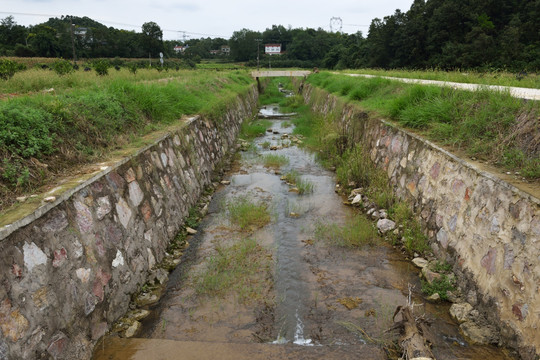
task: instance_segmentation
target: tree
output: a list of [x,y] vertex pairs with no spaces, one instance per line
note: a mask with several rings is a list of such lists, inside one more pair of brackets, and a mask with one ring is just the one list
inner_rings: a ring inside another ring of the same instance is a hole
[[39,56],[44,57],[60,57],[58,38],[57,37],[57,32],[52,27],[44,25],[37,25],[32,28],[29,37],[29,44],[34,52]]
[[147,22],[142,25],[142,41],[143,49],[149,54],[153,56],[157,57],[158,54],[164,50],[163,41],[163,33],[161,29],[157,23],[153,22]]
[[26,39],[28,35],[28,31],[25,26],[17,25],[12,15],[0,20],[0,47],[4,47],[9,50],[12,50],[16,48],[17,44],[26,44]]
[[[235,31],[229,41],[229,43],[231,50],[231,57],[236,61],[246,61],[258,58],[257,57],[257,39],[261,39],[261,33],[250,30],[244,28],[239,31]],[[264,47],[258,49],[262,55],[264,52]]]
[[287,51],[287,46],[291,43],[292,39],[292,35],[290,31],[281,25],[272,25],[271,29],[267,28],[262,34],[263,44],[268,43],[278,43],[282,45],[282,50],[283,52]]

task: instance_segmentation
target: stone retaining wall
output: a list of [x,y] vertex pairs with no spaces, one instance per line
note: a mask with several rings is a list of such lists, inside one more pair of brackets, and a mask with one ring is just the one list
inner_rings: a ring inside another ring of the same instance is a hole
[[370,151],[371,159],[387,173],[397,195],[413,204],[416,213],[421,220],[428,235],[433,249],[437,256],[452,262],[462,290],[467,300],[485,315],[500,331],[500,344],[517,348],[524,359],[535,359],[540,352],[540,200],[491,175],[484,172],[418,136],[397,128],[384,120],[371,119],[359,109],[322,90],[306,85],[303,91],[304,99],[315,112],[334,117],[340,129],[340,144],[352,144],[360,142]]
[[111,324],[126,312],[131,296],[146,280],[148,270],[162,259],[170,240],[176,235],[189,211],[211,180],[212,173],[222,158],[233,146],[242,121],[256,112],[257,91],[253,86],[247,95],[231,104],[221,119],[212,121],[197,117],[191,118],[175,132],[163,137],[152,145],[110,167],[88,181],[64,193],[56,203],[44,205],[32,214],[0,230],[0,359],[89,359],[95,343],[109,328]]

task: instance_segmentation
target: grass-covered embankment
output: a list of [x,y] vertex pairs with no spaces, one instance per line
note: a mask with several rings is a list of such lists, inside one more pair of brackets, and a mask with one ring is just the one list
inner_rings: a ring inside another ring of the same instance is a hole
[[[201,114],[216,118],[238,94],[246,93],[253,82],[246,72],[179,71],[175,73],[175,78],[162,81],[154,78],[156,72],[146,75],[141,71],[135,75],[122,71],[103,77],[79,71],[64,77],[47,72],[51,84],[44,83],[40,73],[39,87],[59,87],[52,92],[6,98],[0,102],[0,210],[12,204],[16,195],[30,192],[75,166],[100,159],[112,151],[135,141],[139,137],[172,124],[184,115]],[[0,84],[3,92],[14,84],[15,77]],[[166,73],[162,73],[160,78],[169,77]],[[26,89],[17,92],[34,91]]]
[[432,86],[407,84],[380,78],[356,78],[324,72],[309,76],[308,82],[324,89],[349,101],[359,103],[362,108],[397,122],[404,127],[412,129],[427,138],[456,150],[464,151],[468,155],[512,171],[517,171],[527,179],[536,180],[540,178],[540,141],[539,130],[540,103],[533,101],[526,101],[514,98],[508,94],[484,90],[472,92]]
[[342,73],[350,73],[392,77],[414,79],[430,80],[487,85],[493,85],[519,87],[540,89],[540,74],[523,72],[519,73],[514,73],[502,71],[483,72],[471,71],[447,71],[434,69],[428,70],[405,70],[395,69],[391,70],[373,69],[356,69],[354,70],[343,70]]

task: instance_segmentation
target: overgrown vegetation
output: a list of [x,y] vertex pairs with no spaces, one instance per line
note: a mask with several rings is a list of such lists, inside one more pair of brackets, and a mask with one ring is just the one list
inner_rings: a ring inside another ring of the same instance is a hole
[[[421,227],[410,207],[407,203],[400,201],[396,201],[393,206],[389,210],[389,214],[398,224],[403,225],[404,232],[401,236],[401,242],[410,256],[416,253],[422,254],[430,249],[427,236],[423,232]],[[394,243],[397,243],[394,233],[390,235]]]
[[474,71],[476,70],[464,71],[455,70],[453,71],[446,71],[439,69],[410,70],[390,69],[387,70],[367,68],[360,69],[347,69],[338,72],[343,73],[347,73],[371,75],[390,77],[431,80],[450,82],[490,85],[511,86],[529,88],[540,88],[540,74],[535,73],[519,74],[495,69],[491,71]]
[[0,79],[7,80],[14,76],[14,75],[18,69],[18,67],[16,63],[15,62],[8,59],[0,59]]
[[51,66],[51,67],[57,74],[61,76],[66,75],[71,73],[75,70],[74,69],[73,65],[66,60],[60,60],[54,62]]
[[280,88],[278,86],[280,83],[280,81],[285,81],[289,85],[291,84],[290,81],[286,81],[285,78],[270,78],[265,80],[264,88],[262,92],[259,97],[259,105],[262,106],[273,104],[283,105],[286,100],[283,93],[280,92]]
[[226,202],[225,208],[227,212],[228,218],[231,224],[238,227],[241,231],[252,231],[269,223],[271,219],[267,204],[261,201],[257,201],[247,196],[239,196]]
[[308,180],[304,179],[297,171],[293,170],[284,175],[283,179],[287,182],[295,187],[300,195],[305,194],[312,193],[314,189],[313,183]]
[[103,76],[108,75],[108,70],[110,67],[110,62],[109,64],[108,60],[100,59],[102,60],[98,60],[93,63],[93,67],[96,72],[99,76]]
[[267,154],[262,157],[262,159],[265,167],[273,168],[277,169],[289,163],[289,161],[288,157],[284,155],[271,154]]
[[[133,75],[121,71],[96,82],[96,74],[91,75],[95,83],[91,85],[85,80],[78,84],[79,72],[62,76],[49,72],[47,78],[67,85],[71,78],[77,86],[68,91],[56,91],[30,96],[22,96],[0,101],[0,200],[0,209],[4,209],[14,201],[15,195],[31,191],[74,165],[85,163],[128,144],[140,136],[165,127],[187,114],[197,113],[215,119],[232,100],[240,94],[244,94],[252,84],[252,80],[244,72],[184,72],[181,81],[173,80],[140,83],[133,80]],[[51,88],[44,78],[40,78],[38,88]],[[33,89],[37,85],[27,84]],[[81,77],[85,79],[90,75],[85,75]],[[15,77],[8,82],[16,81]],[[18,172],[16,177],[11,173]]]
[[447,292],[455,290],[455,287],[450,278],[445,274],[435,279],[430,283],[422,279],[422,291],[426,296],[430,296],[436,293],[438,293],[441,299],[446,301],[448,298]]
[[251,140],[257,137],[264,135],[267,129],[271,126],[271,122],[268,120],[257,120],[253,121],[243,121],[240,132],[240,137],[246,140]]
[[185,220],[185,226],[189,227],[194,229],[197,228],[201,220],[201,214],[197,206],[192,206],[189,210],[187,218]]
[[[149,68],[147,64],[142,64],[138,62],[129,62],[109,76],[99,76],[95,71],[91,71],[93,65],[102,60],[96,60],[79,66],[77,71],[72,64],[64,60],[50,59],[55,61],[47,63],[38,63],[32,67],[24,71],[17,70],[8,81],[0,81],[0,93],[22,95],[29,93],[39,92],[53,88],[56,94],[58,94],[75,89],[87,88],[95,86],[99,87],[106,86],[111,83],[121,81],[135,82],[159,80],[165,78],[170,80],[175,79],[186,82],[203,74],[213,74],[210,72],[202,71],[198,72],[188,71],[184,68],[173,71],[168,71],[165,75],[159,72],[154,68]],[[62,66],[61,74],[55,69],[59,66]],[[1,61],[12,61],[7,59],[1,59]],[[214,74],[214,76],[220,76],[225,74]],[[110,60],[103,60],[107,62]]]
[[358,101],[364,109],[376,112],[420,133],[424,136],[454,149],[464,151],[469,155],[520,173],[530,179],[540,179],[540,148],[537,138],[529,135],[539,131],[537,119],[540,115],[540,106],[538,102],[531,101],[527,102],[512,97],[508,94],[484,90],[472,92],[429,86],[405,84],[384,79],[353,78],[325,73],[311,75],[308,81],[350,101]]
[[345,224],[341,225],[334,223],[318,223],[315,228],[315,235],[316,239],[334,245],[342,247],[360,247],[366,245],[373,245],[379,243],[380,239],[372,222],[362,215],[358,215],[350,219],[348,219]]
[[265,293],[267,284],[263,281],[256,281],[257,278],[271,272],[270,252],[259,245],[254,239],[249,238],[236,241],[233,245],[219,245],[215,248],[216,253],[208,258],[206,268],[194,276],[194,287],[198,295],[224,297],[229,294],[234,293],[240,303],[248,303],[255,300],[262,300]]
[[[320,161],[328,167],[336,168],[337,181],[350,191],[354,187],[362,187],[365,194],[380,208],[387,209],[389,213],[404,229],[401,240],[405,250],[410,254],[418,253],[422,254],[429,249],[428,240],[423,233],[420,225],[415,219],[412,212],[405,203],[398,200],[394,195],[385,173],[374,165],[365,149],[359,144],[350,144],[345,140],[346,136],[337,126],[337,120],[330,115],[325,117],[311,113],[307,107],[300,107],[298,116],[293,119],[295,126],[294,133],[305,135],[304,144],[315,152],[318,156]],[[389,240],[394,243],[398,243],[397,235],[389,234]],[[333,114],[339,114],[340,110],[335,110]]]

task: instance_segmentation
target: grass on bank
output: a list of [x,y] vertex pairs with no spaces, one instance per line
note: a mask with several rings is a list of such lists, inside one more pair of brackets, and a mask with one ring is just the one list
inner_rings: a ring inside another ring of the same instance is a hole
[[517,99],[512,97],[507,93],[501,93],[485,90],[471,92],[431,86],[406,84],[380,78],[355,78],[327,73],[320,73],[309,76],[308,81],[314,85],[342,97],[347,101],[357,101],[364,109],[375,112],[396,121],[406,127],[418,132],[423,136],[493,164],[515,171],[519,171],[521,175],[529,179],[540,179],[540,154],[539,138],[530,135],[539,132],[540,102]]
[[201,114],[216,121],[225,108],[240,94],[245,94],[253,83],[251,78],[244,72],[201,72],[186,72],[186,77],[178,81],[163,81],[143,82],[128,80],[122,76],[121,72],[113,73],[106,80],[98,81],[91,85],[84,84],[68,91],[43,93],[0,100],[0,203],[0,211],[11,204],[15,196],[33,191],[65,169],[100,158],[112,151],[133,142],[139,137],[169,125],[187,114]]
[[232,293],[240,303],[250,303],[251,301],[262,300],[268,288],[267,279],[267,274],[271,273],[271,255],[269,251],[261,246],[254,239],[248,238],[237,241],[231,245],[218,245],[216,248],[216,253],[208,258],[206,268],[194,276],[194,287],[197,295],[210,296],[214,296],[223,298]]
[[491,71],[487,72],[467,71],[446,71],[434,69],[428,70],[401,70],[397,69],[391,70],[365,69],[356,69],[354,70],[344,70],[339,73],[351,73],[372,75],[405,78],[431,80],[465,83],[492,85],[508,86],[540,89],[540,74],[520,72],[521,73],[514,73],[503,71]]

